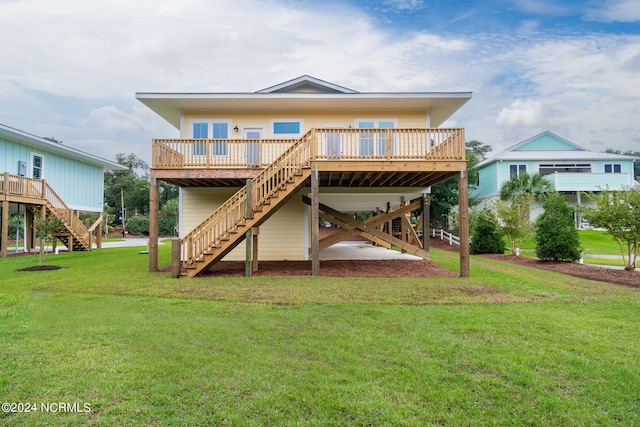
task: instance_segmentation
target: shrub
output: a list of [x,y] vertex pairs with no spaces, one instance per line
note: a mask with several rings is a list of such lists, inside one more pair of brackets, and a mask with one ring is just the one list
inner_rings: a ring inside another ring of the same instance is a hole
[[573,211],[561,195],[555,194],[548,197],[543,206],[544,212],[541,214],[536,223],[536,254],[539,259],[543,260],[566,261],[575,261],[579,259],[581,255],[581,251],[578,234],[573,217]]
[[149,235],[149,218],[146,216],[134,216],[127,219],[126,224],[127,230],[129,234],[138,235]]
[[497,225],[498,220],[492,211],[484,208],[476,218],[471,241],[470,250],[470,254],[500,254],[504,253],[506,246],[501,233]]

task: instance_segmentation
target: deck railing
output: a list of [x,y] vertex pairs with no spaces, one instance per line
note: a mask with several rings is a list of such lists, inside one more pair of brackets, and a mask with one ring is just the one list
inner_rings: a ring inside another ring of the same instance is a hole
[[[317,161],[353,161],[372,160],[376,161],[429,160],[464,160],[464,129],[349,129],[340,128],[311,130],[306,137],[311,138],[310,145],[313,159]],[[288,149],[296,143],[298,139],[162,139],[153,141],[153,158],[152,167],[158,169],[267,167]]]
[[36,179],[28,178],[21,176],[13,175],[8,173],[0,174],[0,194],[4,194],[23,197],[40,199],[44,198],[44,181]]
[[[308,166],[311,156],[311,131],[295,142],[257,176],[252,180],[250,185],[243,187],[231,197],[200,224],[181,239],[181,257],[184,266],[191,265],[223,240],[229,239],[231,234],[235,232],[238,226],[246,221],[249,217],[278,192],[282,185],[292,181],[296,174],[300,174],[303,167]],[[247,197],[250,203],[248,208]]]
[[49,205],[49,209],[55,213],[58,217],[64,221],[68,228],[75,233],[77,237],[86,245],[90,245],[90,232],[82,222],[47,183],[45,180],[35,179],[5,173],[0,176],[0,194],[6,193],[11,196],[17,196],[47,201]]

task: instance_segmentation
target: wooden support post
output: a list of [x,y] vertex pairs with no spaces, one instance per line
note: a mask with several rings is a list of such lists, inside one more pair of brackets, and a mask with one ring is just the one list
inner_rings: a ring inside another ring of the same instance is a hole
[[[0,258],[6,258],[7,256],[8,239],[9,207],[9,203],[5,192],[5,197],[2,203],[2,218],[0,244]],[[6,177],[5,173],[5,183],[7,183]]]
[[254,272],[258,271],[258,243],[259,227],[254,227],[252,230],[252,235],[253,239],[252,246],[253,251],[252,256],[252,271]]
[[96,229],[96,245],[98,249],[101,249],[102,240],[102,236],[103,228],[102,222],[101,220],[97,228]]
[[463,163],[459,176],[458,185],[458,189],[459,201],[458,199],[459,209],[460,247],[460,277],[470,277],[469,240],[469,223],[468,200],[468,188],[467,165]]
[[427,252],[429,252],[430,248],[430,194],[424,192],[422,200],[423,206],[422,205],[423,211],[422,223],[423,233],[423,249]]
[[5,171],[4,173],[3,188],[2,213],[1,219],[1,223],[0,250],[0,258],[6,258],[7,256],[8,239],[9,205],[8,197],[9,189],[9,172]]
[[179,238],[172,238],[172,250],[171,274],[172,278],[179,278],[181,273],[181,261],[180,257],[181,253],[181,243]]
[[319,252],[319,188],[318,169],[317,165],[314,165],[314,169],[311,174],[311,244],[312,266],[312,276],[319,276],[320,271]]
[[149,223],[149,272],[158,272],[158,236],[159,238],[158,219],[159,211],[158,196],[159,192],[157,179],[154,171],[151,171],[150,178],[150,200]]
[[253,232],[251,227],[246,231],[245,238],[246,249],[245,262],[245,277],[252,277],[252,258],[253,252],[252,248],[253,238]]
[[253,218],[253,195],[252,184],[253,180],[251,179],[247,179],[246,182],[246,211],[245,216],[248,220]]

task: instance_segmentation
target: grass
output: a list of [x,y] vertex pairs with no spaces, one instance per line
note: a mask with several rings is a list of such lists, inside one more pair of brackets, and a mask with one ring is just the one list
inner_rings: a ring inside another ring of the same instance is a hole
[[[621,255],[620,248],[618,244],[613,240],[611,236],[600,230],[578,230],[579,240],[585,254],[614,255]],[[521,249],[535,250],[536,246],[535,236],[532,236],[521,245]],[[510,245],[505,237],[505,241],[508,247]]]
[[[120,248],[47,257],[47,263],[66,267],[57,271],[22,273],[15,270],[38,262],[32,256],[0,259],[0,393],[3,402],[67,402],[91,405],[88,413],[0,413],[0,425],[336,425],[537,425],[640,425],[640,291],[472,257],[471,279],[365,279],[313,277],[269,277],[174,280],[166,273],[146,273],[148,256],[138,254],[139,248]],[[452,270],[458,269],[458,254],[432,249],[433,260]],[[169,263],[169,246],[161,246],[161,266]]]

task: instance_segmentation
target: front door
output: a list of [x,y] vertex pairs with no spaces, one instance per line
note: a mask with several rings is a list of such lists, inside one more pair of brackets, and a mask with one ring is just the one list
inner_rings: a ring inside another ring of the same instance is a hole
[[[261,162],[260,159],[260,143],[256,142],[252,142],[248,141],[246,144],[246,162],[249,167],[259,167]],[[262,139],[263,132],[263,128],[244,128],[243,132],[244,134],[244,138],[249,140],[253,139],[259,140]]]

